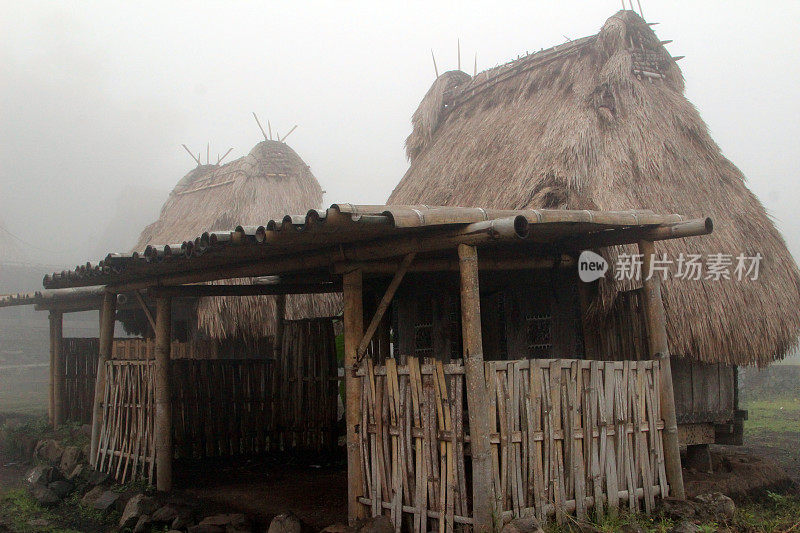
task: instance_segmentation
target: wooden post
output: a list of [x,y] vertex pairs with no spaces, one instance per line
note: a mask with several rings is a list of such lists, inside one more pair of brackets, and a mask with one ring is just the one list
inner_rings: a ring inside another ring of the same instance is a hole
[[64,423],[65,401],[65,371],[63,354],[62,350],[63,342],[63,314],[58,311],[50,311],[49,315],[50,323],[51,355],[51,371],[50,380],[52,425],[56,428]]
[[276,332],[274,336],[274,341],[273,352],[275,361],[279,361],[281,357],[284,332],[284,326],[286,306],[286,295],[279,295],[275,297],[276,307]]
[[638,246],[639,252],[642,256],[642,267],[643,291],[648,340],[651,357],[660,361],[661,371],[661,390],[659,391],[661,407],[665,425],[663,436],[666,475],[670,490],[670,496],[680,499],[686,498],[682,475],[670,357],[666,328],[666,322],[661,290],[661,279],[658,272],[648,279],[655,252],[653,241],[639,241]]
[[156,462],[156,488],[160,491],[170,491],[172,487],[172,470],[173,450],[171,408],[170,374],[171,322],[171,297],[161,296],[156,299],[155,364],[155,440]]
[[[363,305],[363,284],[362,271],[357,269],[344,273],[343,278],[344,315],[344,344],[345,354],[344,363],[346,391],[345,396],[346,437],[348,469],[348,517],[351,524],[366,515],[366,509],[357,499],[364,496],[362,460],[359,442],[359,427],[361,420],[361,393],[360,382],[357,376],[356,356],[359,344],[362,338],[364,326]],[[366,431],[365,427],[360,431]]]
[[106,383],[106,363],[111,357],[116,316],[117,295],[112,292],[106,292],[103,297],[103,301],[100,313],[99,346],[98,366],[96,376],[92,421],[92,432],[90,448],[90,464],[96,467],[99,442],[103,412],[103,401]]
[[494,530],[496,515],[489,433],[489,416],[487,391],[484,372],[480,311],[479,275],[477,249],[473,246],[461,244],[458,249],[461,283],[461,310],[463,351],[465,368],[472,457],[473,495],[473,512],[476,532],[488,532]]

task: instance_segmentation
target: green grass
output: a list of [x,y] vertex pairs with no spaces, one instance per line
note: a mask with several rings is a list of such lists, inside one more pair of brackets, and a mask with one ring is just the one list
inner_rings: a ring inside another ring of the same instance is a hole
[[[59,516],[53,512],[40,506],[25,489],[14,489],[8,491],[0,497],[0,515],[11,521],[8,525],[13,526],[13,530],[22,533],[80,533],[76,530],[58,526]],[[47,521],[49,525],[32,525],[31,520],[42,519]]]
[[758,435],[765,432],[779,433],[794,432],[800,432],[800,398],[771,398],[765,399],[751,400],[744,402],[744,408],[748,410],[748,419],[745,423],[745,436],[752,435]]

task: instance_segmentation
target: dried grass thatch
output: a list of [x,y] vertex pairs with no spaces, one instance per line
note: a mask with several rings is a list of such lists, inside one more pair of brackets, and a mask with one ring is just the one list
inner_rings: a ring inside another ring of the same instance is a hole
[[[187,174],[176,186],[162,208],[159,219],[144,229],[134,250],[143,251],[147,245],[179,243],[208,231],[233,229],[237,226],[259,225],[288,213],[305,213],[310,209],[321,208],[323,191],[308,167],[293,149],[283,142],[268,140],[256,145],[248,155],[223,165],[207,165],[199,166]],[[275,321],[275,298],[270,296],[249,296],[245,297],[214,297],[200,299],[197,308],[198,331],[205,336],[216,339],[239,337],[258,338],[274,334]],[[330,295],[292,295],[287,298],[287,319],[336,315],[340,309],[339,297]],[[248,282],[251,280],[231,280],[230,283]]]
[[[707,237],[658,243],[658,251],[674,259],[681,253],[750,255],[763,254],[758,281],[669,281],[664,285],[671,351],[708,362],[762,365],[783,356],[796,344],[800,330],[800,277],[796,265],[763,205],[745,185],[745,177],[721,152],[694,106],[685,98],[683,77],[676,63],[647,24],[632,11],[621,11],[610,18],[597,35],[564,44],[483,72],[457,88],[445,113],[432,111],[438,80],[413,117],[413,131],[406,143],[411,166],[388,200],[390,204],[424,204],[516,208],[530,207],[609,210],[640,209],[713,217],[716,231]],[[619,286],[606,279],[594,303],[598,328],[611,308]]]

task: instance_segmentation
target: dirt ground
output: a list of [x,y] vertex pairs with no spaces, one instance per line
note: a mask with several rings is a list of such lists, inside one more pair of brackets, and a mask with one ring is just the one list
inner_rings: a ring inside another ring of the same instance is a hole
[[274,515],[290,511],[315,528],[320,529],[335,523],[345,523],[347,519],[347,475],[345,465],[340,461],[319,465],[309,461],[298,462],[284,459],[263,459],[244,460],[237,463],[204,461],[200,464],[175,464],[176,481],[178,492],[223,509],[234,509],[252,515],[261,524],[267,525]]

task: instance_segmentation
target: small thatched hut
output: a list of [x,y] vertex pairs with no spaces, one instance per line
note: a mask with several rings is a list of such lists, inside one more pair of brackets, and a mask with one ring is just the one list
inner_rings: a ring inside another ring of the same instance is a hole
[[[178,182],[162,208],[159,219],[143,230],[133,251],[144,252],[149,245],[164,245],[183,242],[205,232],[228,229],[238,226],[257,226],[288,212],[303,212],[321,207],[323,191],[310,169],[295,151],[284,142],[267,140],[259,143],[245,156],[223,165],[199,165]],[[177,334],[191,339],[202,338],[222,341],[228,339],[250,340],[269,337],[275,333],[276,307],[274,296],[248,296],[244,297],[209,297],[198,300],[188,314],[187,324],[176,326]],[[326,296],[292,295],[286,301],[286,319],[294,319],[336,315],[341,310],[337,298]],[[135,321],[122,319],[129,331],[146,332],[146,322],[141,318]]]
[[[665,287],[670,345],[673,353],[712,363],[764,365],[785,355],[796,343],[800,332],[800,315],[790,311],[800,308],[800,275],[791,254],[760,201],[746,186],[743,174],[723,155],[694,106],[684,95],[684,79],[676,62],[646,22],[632,11],[620,11],[606,21],[599,33],[529,55],[471,77],[460,71],[445,73],[435,81],[412,118],[413,130],[405,144],[411,165],[387,203],[531,208],[612,210],[628,208],[711,216],[719,229],[706,239],[659,242],[658,251],[675,260],[681,254],[732,254],[763,255],[756,281],[668,280]],[[615,308],[618,291],[633,288],[610,278],[610,271],[594,298],[596,324],[604,326]]]

